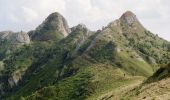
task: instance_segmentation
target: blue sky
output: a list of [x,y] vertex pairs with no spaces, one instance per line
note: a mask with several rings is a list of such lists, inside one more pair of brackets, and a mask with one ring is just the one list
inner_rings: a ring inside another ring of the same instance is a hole
[[54,12],[58,12],[62,14],[67,20],[70,26],[71,27],[76,25],[79,23],[83,23],[87,25],[87,27],[93,30],[101,29],[102,26],[106,26],[109,22],[113,21],[121,16],[121,14],[128,10],[132,11],[136,14],[138,18],[145,27],[152,32],[170,41],[170,7],[170,0],[0,0],[0,13],[1,11],[0,18],[0,31],[8,30],[17,31],[23,30],[26,31],[32,30],[36,28],[50,13]]

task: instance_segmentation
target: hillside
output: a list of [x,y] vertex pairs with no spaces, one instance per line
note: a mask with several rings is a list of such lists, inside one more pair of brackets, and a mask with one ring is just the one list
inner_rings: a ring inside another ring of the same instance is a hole
[[[120,93],[119,96],[121,93],[121,98],[123,99],[127,99],[127,98],[131,100],[139,100],[143,99],[150,100],[154,99],[155,100],[169,100],[170,96],[168,95],[170,94],[169,87],[170,78],[169,77],[169,69],[170,65],[169,64],[166,66],[162,67],[156,71],[153,75],[141,84],[139,84],[137,85],[125,92]],[[110,99],[115,99],[115,97],[113,96],[111,96]],[[120,100],[120,97],[119,98]]]
[[77,100],[87,99],[92,100],[99,98],[100,100],[100,96],[112,92],[121,87],[133,85],[134,82],[141,82],[145,79],[153,74],[159,67],[161,65],[167,64],[170,59],[170,52],[169,47],[170,43],[147,30],[143,26],[137,18],[136,15],[129,11],[127,11],[118,19],[110,23],[101,30],[95,32],[88,29],[85,25],[81,24],[71,28],[68,26],[66,21],[63,16],[58,13],[54,13],[48,16],[44,22],[33,31],[28,32],[31,39],[31,43],[17,48],[18,49],[8,56],[5,56],[2,61],[3,65],[0,68],[0,97],[9,100],[16,100],[20,99],[33,100],[44,100],[48,99],[57,100],[68,100],[72,99]]

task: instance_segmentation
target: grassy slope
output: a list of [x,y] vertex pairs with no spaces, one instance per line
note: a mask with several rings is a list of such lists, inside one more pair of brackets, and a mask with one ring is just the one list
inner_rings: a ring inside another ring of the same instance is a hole
[[[123,74],[128,73],[124,71],[124,70],[112,65],[111,64],[106,62],[105,64],[101,63],[95,63],[88,60],[85,60],[85,58],[79,58],[74,61],[74,66],[80,66],[81,64],[81,67],[78,72],[74,75],[63,80],[56,84],[45,88],[45,91],[44,89],[40,89],[40,90],[34,93],[30,96],[26,97],[26,99],[30,99],[45,98],[53,99],[59,97],[60,97],[64,100],[68,100],[67,96],[68,97],[75,99],[79,99],[79,97],[82,99],[81,97],[84,96],[83,99],[87,98],[88,99],[93,100],[97,98],[101,95],[108,92],[112,91],[117,88],[125,85],[132,84],[132,82],[137,81],[135,80],[140,80],[143,78],[135,77],[127,74],[125,75]],[[87,79],[88,83],[87,86],[80,86],[80,85],[75,87],[74,85],[79,84],[83,84],[85,79],[86,81]],[[76,90],[78,89],[76,88],[80,88],[83,87],[86,89],[82,92],[82,95],[79,95],[81,92]],[[80,77],[84,79],[83,80],[79,81],[80,76],[78,75],[87,75],[90,77]],[[47,89],[50,94],[52,91],[52,94],[48,95],[46,95],[46,93]],[[74,98],[73,96],[72,98],[73,94],[70,93],[76,93],[78,94],[74,94]],[[86,63],[88,65],[84,65],[82,62]],[[76,77],[76,83],[74,83],[75,79]]]
[[128,98],[132,100],[145,99],[143,98],[147,99],[151,100],[149,99],[160,100],[158,99],[168,100],[170,96],[168,95],[170,94],[169,87],[170,78],[169,77],[169,65],[166,66],[161,68],[157,70],[158,71],[154,73],[153,76],[152,76],[145,81],[144,82],[144,83],[139,85],[130,91],[127,91],[127,93],[123,94],[122,98]]
[[[26,97],[27,100],[31,99],[36,100],[38,98],[59,99],[65,100],[72,99],[82,99],[89,95],[90,92],[91,94],[91,88],[87,88],[91,85],[89,85],[90,82],[89,81],[91,80],[91,76],[89,68],[88,68],[84,66],[83,68],[79,69],[79,70],[76,74],[69,77],[65,78],[58,82],[53,85],[49,86],[45,88],[41,89],[30,96]],[[74,65],[75,67],[78,63],[80,65],[82,63],[82,60],[81,61],[81,62],[74,63],[76,65]],[[48,95],[46,92],[46,91],[50,93],[53,92],[52,94]],[[84,62],[88,63],[89,62],[84,60],[83,63]]]
[[131,55],[126,52],[122,52],[120,53],[119,53],[121,64],[122,67],[123,65],[123,69],[135,76],[135,75],[139,76],[143,76],[147,77],[153,74],[153,70],[151,65],[150,65],[146,62],[131,58],[130,56]]
[[[124,85],[125,85],[129,84],[138,79],[132,76],[132,75],[136,76],[139,75],[146,76],[151,75],[152,71],[150,66],[147,64],[136,60],[132,60],[130,57],[129,59],[126,53],[120,53],[120,58],[124,63],[125,59],[126,61],[127,62],[122,64],[123,68],[119,68],[119,66],[115,66],[112,62],[111,64],[109,60],[104,63],[97,62],[95,59],[91,58],[86,58],[85,56],[79,57],[72,62],[71,66],[75,68],[74,69],[78,68],[79,69],[75,76],[73,76],[63,79],[67,82],[66,83],[61,81],[55,85],[50,86],[45,89],[47,89],[53,87],[55,87],[55,90],[50,90],[59,95],[48,96],[48,98],[53,98],[61,96],[64,97],[70,97],[70,93],[76,93],[76,88],[80,88],[77,86],[78,87],[74,87],[75,83],[73,82],[74,78],[75,77],[79,77],[78,75],[83,73],[87,73],[87,69],[90,76],[85,80],[88,80],[88,86],[90,86],[86,92],[84,91],[83,93],[89,95],[86,95],[89,99],[96,98],[101,95],[101,94],[106,93]],[[42,98],[45,96],[44,91],[45,90],[40,89],[40,90],[36,92],[27,98]],[[60,90],[60,92],[65,91],[65,86],[68,85],[68,82],[66,81],[69,81],[69,84],[72,84],[71,87],[73,88],[68,88],[67,92],[68,91],[72,91],[69,93],[64,93],[58,94],[58,90]],[[137,69],[135,74],[133,70],[136,68]],[[53,73],[49,71],[48,71],[51,75]],[[39,81],[38,77],[35,79]],[[151,70],[145,70],[146,68]],[[80,83],[84,81],[79,81]],[[141,64],[143,65],[145,66],[141,66]],[[141,80],[140,77],[139,80]],[[75,97],[80,97],[78,96],[77,96]],[[67,99],[65,98],[64,98],[62,99]]]

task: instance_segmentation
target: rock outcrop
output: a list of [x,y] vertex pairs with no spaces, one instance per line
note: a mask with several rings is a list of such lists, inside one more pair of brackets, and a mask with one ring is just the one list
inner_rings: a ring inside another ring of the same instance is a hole
[[0,32],[0,60],[3,60],[4,59],[6,55],[10,54],[12,51],[16,50],[16,48],[21,47],[23,45],[28,44],[30,43],[30,39],[28,34],[22,31],[20,32],[4,31],[2,32]]
[[23,32],[24,31],[19,32],[15,32],[17,33],[10,31],[2,31],[4,32],[0,32],[0,41],[3,42],[5,41],[12,45],[18,45],[29,44],[30,43],[30,39],[27,33]]
[[70,32],[69,26],[68,26],[67,22],[63,16],[56,12],[51,14],[50,14],[41,25],[38,26],[35,31],[31,31],[29,32],[29,36],[30,36],[32,40],[36,40],[43,41],[54,39],[60,39],[66,37]]
[[121,20],[125,21],[128,25],[132,25],[134,22],[138,22],[138,20],[135,14],[134,14],[130,11],[128,11],[124,13],[120,18],[120,20]]

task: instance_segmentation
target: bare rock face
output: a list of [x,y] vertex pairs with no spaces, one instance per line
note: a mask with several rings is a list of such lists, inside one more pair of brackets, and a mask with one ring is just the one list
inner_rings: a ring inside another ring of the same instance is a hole
[[126,12],[122,14],[122,16],[118,19],[110,23],[109,24],[106,28],[108,27],[111,28],[115,28],[120,32],[118,33],[123,33],[121,32],[126,33],[136,33],[134,32],[139,33],[141,33],[146,30],[140,22],[135,14],[130,11],[126,11]]
[[13,45],[18,45],[29,44],[30,43],[30,39],[27,33],[23,32],[23,31],[15,33],[11,31],[3,31],[5,32],[0,32],[0,40],[1,42],[6,41],[10,44]]
[[12,41],[13,43],[22,44],[29,44],[30,43],[30,39],[27,33],[23,32],[17,32],[19,33],[15,33],[13,36],[15,37],[10,37],[14,39]]
[[18,83],[22,78],[22,77],[24,74],[27,68],[24,68],[17,70],[13,73],[11,75],[8,79],[9,86],[12,88],[13,87],[17,85]]
[[29,32],[29,36],[30,36],[32,40],[38,40],[42,41],[49,40],[56,38],[62,38],[67,36],[70,32],[70,30],[66,20],[65,19],[62,15],[56,12],[51,14],[50,14],[41,25],[38,26],[35,31],[33,31]]
[[138,20],[135,14],[134,14],[130,11],[125,12],[121,17],[120,20],[121,20],[125,21],[128,25],[132,25],[134,22],[138,22]]
[[66,36],[69,34],[70,30],[68,26],[67,22],[64,17],[60,14],[56,12],[51,14],[50,14],[44,22],[38,27],[37,26],[37,30],[41,30],[43,28],[51,29],[62,33],[65,37]]

